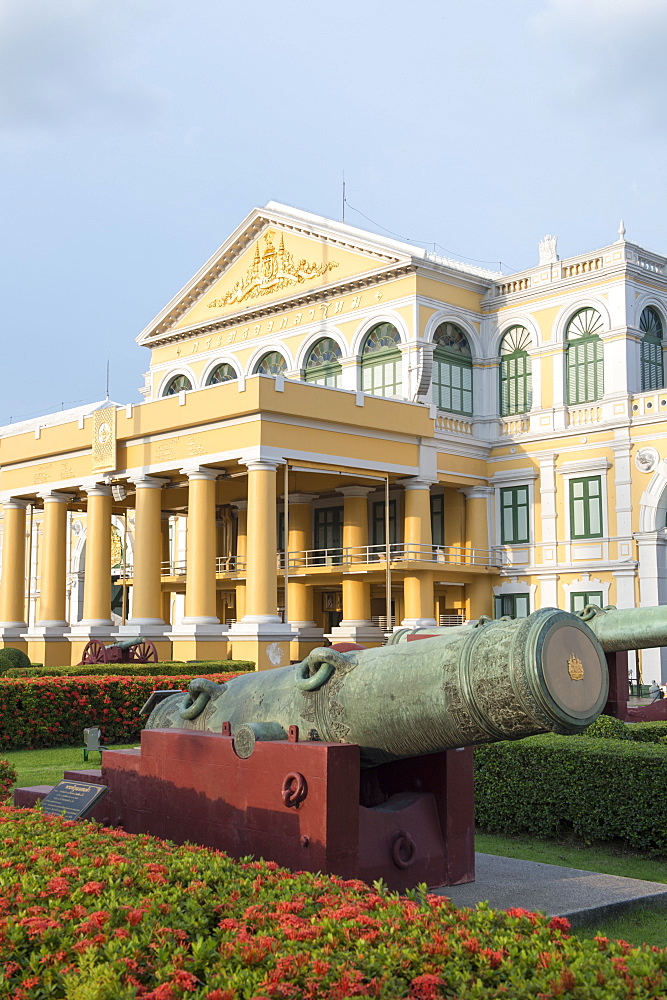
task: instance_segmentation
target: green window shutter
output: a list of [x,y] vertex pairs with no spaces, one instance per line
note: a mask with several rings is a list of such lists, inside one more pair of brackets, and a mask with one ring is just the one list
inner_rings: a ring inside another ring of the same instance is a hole
[[571,342],[567,348],[567,402],[571,405],[593,402],[601,398],[604,393],[603,346],[599,338],[595,337]]
[[441,493],[430,496],[431,524],[432,545],[436,546],[442,546],[445,544],[444,539],[444,497]]
[[601,481],[600,477],[588,477],[570,480],[570,499],[571,539],[602,538],[603,530]]
[[528,594],[507,594],[494,597],[494,616],[497,620],[502,617],[521,618],[527,617],[530,613],[530,598]]
[[472,415],[472,366],[464,362],[450,361],[435,357],[435,358],[433,385],[436,404],[440,410],[466,415]]
[[519,486],[500,489],[501,521],[501,543],[506,544],[528,543],[530,539],[529,526],[529,499],[527,486]]
[[523,327],[514,326],[504,335],[501,345],[500,378],[500,398],[501,416],[507,416],[527,412],[532,407],[532,385],[531,360],[528,350],[531,346],[531,338],[529,332]]
[[664,388],[663,341],[654,340],[645,335],[641,343],[641,390],[646,391]]
[[401,369],[401,357],[399,351],[391,355],[379,356],[375,354],[362,361],[361,387],[364,392],[381,396],[396,396],[401,395],[402,388]]
[[586,606],[591,605],[602,607],[603,597],[602,592],[580,592],[570,594],[570,611],[573,613],[583,611]]
[[597,401],[604,395],[603,345],[599,335],[605,327],[602,318],[596,310],[588,307],[578,311],[569,321],[566,334],[567,348],[566,376],[567,380],[566,393],[568,404],[574,405]]
[[[384,501],[378,501],[373,503],[372,508],[372,545],[385,545],[385,505]],[[389,544],[395,544],[397,540],[396,523],[396,500],[390,500],[389,505]]]

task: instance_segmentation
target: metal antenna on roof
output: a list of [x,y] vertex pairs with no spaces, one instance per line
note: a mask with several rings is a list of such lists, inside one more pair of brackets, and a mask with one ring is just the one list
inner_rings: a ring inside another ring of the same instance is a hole
[[342,222],[345,223],[345,206],[346,202],[345,191],[345,176],[343,170],[342,187]]
[[106,370],[106,400],[110,399],[109,393],[110,371],[110,361],[111,360],[107,359]]

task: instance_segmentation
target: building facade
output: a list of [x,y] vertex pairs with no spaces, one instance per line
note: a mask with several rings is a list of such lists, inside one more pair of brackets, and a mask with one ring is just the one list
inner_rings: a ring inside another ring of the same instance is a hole
[[[666,603],[667,595],[667,393],[664,375],[664,331],[667,320],[667,259],[620,238],[598,251],[560,261],[551,236],[540,245],[540,264],[508,278],[272,202],[254,211],[137,339],[151,354],[139,405],[107,401],[0,429],[0,499],[2,503],[2,570],[0,580],[0,644],[24,647],[35,662],[77,663],[89,638],[150,637],[164,659],[245,657],[266,668],[300,658],[326,636],[374,644],[395,623],[454,623],[483,616],[524,615],[544,605],[578,611],[591,604],[625,607]],[[663,650],[646,650],[639,664],[644,680],[667,680]]]

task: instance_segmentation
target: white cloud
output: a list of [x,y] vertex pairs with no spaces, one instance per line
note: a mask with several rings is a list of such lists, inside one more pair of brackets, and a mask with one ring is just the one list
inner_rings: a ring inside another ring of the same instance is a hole
[[142,120],[151,115],[160,99],[159,91],[143,80],[133,50],[136,34],[144,31],[146,18],[159,9],[155,0],[56,0],[0,0],[0,129],[10,133],[58,128],[69,123],[79,125],[102,119],[110,122]]

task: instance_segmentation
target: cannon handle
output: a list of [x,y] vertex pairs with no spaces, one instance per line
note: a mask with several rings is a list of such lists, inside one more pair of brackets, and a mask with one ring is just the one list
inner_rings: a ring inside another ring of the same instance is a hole
[[180,717],[185,720],[192,720],[198,717],[204,710],[211,699],[219,696],[224,692],[226,685],[213,682],[205,678],[194,678],[188,686],[188,692],[179,712]]
[[295,667],[295,685],[298,690],[305,691],[312,691],[319,690],[328,680],[337,668],[344,667],[349,668],[351,664],[351,659],[339,652],[329,647],[319,647],[312,650],[304,660]]

